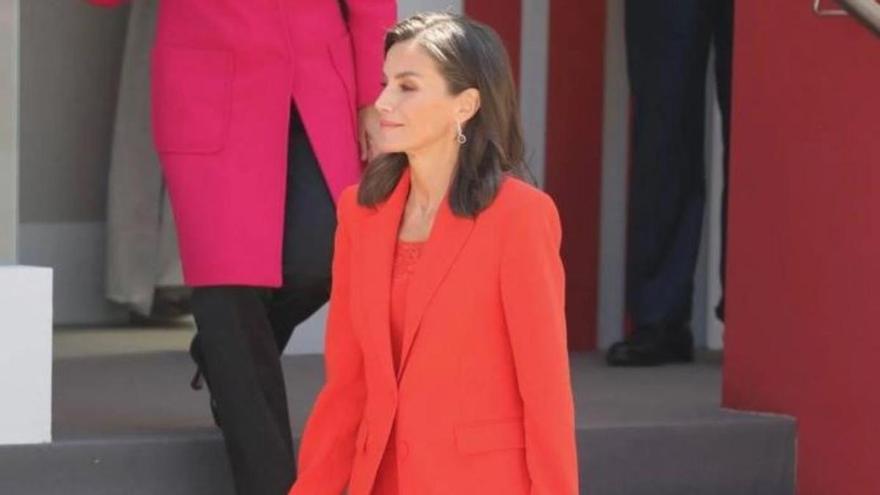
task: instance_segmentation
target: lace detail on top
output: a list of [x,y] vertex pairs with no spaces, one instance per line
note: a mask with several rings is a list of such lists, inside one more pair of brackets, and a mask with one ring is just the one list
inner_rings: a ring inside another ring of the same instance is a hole
[[397,246],[394,262],[393,273],[395,278],[406,277],[412,275],[423,248],[425,242],[408,242],[399,240]]

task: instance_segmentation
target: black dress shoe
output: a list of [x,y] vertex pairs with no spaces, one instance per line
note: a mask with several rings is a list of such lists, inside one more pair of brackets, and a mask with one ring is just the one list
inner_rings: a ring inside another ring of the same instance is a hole
[[657,324],[640,326],[626,339],[611,346],[606,355],[606,361],[608,365],[613,366],[645,367],[677,362],[684,363],[693,361],[693,339],[689,324]]
[[198,335],[192,338],[189,350],[190,356],[196,365],[196,370],[189,384],[193,390],[201,390],[207,383],[209,394],[209,403],[212,415],[216,426],[221,427],[216,401],[210,394],[210,385],[207,381],[207,377],[204,371],[204,360]]
[[201,351],[199,335],[194,335],[189,347],[189,354],[191,358],[196,365],[196,370],[190,382],[190,387],[196,391],[201,390],[204,386],[205,380],[203,372],[203,356]]

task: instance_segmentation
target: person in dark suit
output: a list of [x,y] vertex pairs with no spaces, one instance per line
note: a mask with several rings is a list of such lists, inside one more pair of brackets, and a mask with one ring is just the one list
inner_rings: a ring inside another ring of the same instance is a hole
[[[693,361],[693,340],[690,326],[693,279],[701,237],[705,198],[704,134],[706,107],[706,77],[711,45],[715,48],[715,74],[723,124],[725,176],[727,167],[730,116],[733,10],[733,0],[627,0],[625,17],[628,69],[634,106],[627,271],[627,307],[636,329],[630,336],[610,348],[606,357],[609,364],[615,366],[639,366]],[[716,311],[723,318],[723,298]],[[723,198],[726,216],[726,184]],[[722,252],[722,283],[724,257]]]

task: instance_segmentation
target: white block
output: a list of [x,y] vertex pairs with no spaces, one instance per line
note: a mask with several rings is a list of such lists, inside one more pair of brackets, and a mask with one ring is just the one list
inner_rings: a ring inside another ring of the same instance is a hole
[[11,265],[0,267],[0,445],[44,443],[51,441],[52,308],[52,272],[50,268]]

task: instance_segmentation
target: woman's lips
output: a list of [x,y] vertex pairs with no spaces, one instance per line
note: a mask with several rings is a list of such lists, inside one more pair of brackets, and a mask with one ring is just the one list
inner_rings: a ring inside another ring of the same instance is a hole
[[386,130],[401,127],[403,125],[395,122],[384,120],[380,120],[380,127]]

